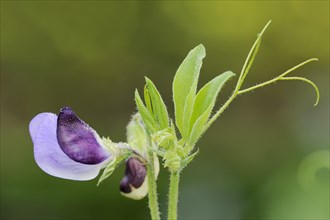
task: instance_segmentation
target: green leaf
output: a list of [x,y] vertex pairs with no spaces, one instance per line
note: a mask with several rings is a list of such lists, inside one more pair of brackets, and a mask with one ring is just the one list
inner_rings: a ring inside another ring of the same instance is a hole
[[[195,97],[199,75],[200,70],[202,65],[202,60],[205,56],[205,49],[203,45],[199,45],[192,50],[191,50],[178,69],[174,78],[172,87],[173,91],[173,98],[175,109],[175,114],[176,124],[182,135],[184,135],[184,130],[183,126],[186,125],[189,120],[190,112],[193,106],[193,101]],[[185,119],[183,118],[185,114]],[[187,122],[182,121],[184,120]]]
[[159,126],[158,125],[149,111],[144,104],[137,90],[135,92],[135,101],[140,114],[148,130],[152,133],[153,133],[159,130]]
[[97,186],[101,185],[99,184],[101,183],[110,176],[121,162],[126,159],[130,157],[131,156],[131,152],[127,152],[118,155],[107,165],[98,181]]
[[101,176],[98,181],[97,186],[99,186],[101,182],[102,182],[106,179],[112,174],[115,169],[117,165],[118,164],[116,159],[112,159],[114,160],[110,162],[104,170]]
[[223,86],[229,79],[235,75],[232,71],[228,71],[216,77],[205,85],[203,87],[196,96],[195,100],[192,114],[190,120],[190,124],[188,145],[193,146],[201,135],[202,135],[204,126],[207,122],[210,116],[218,95],[220,91]]
[[145,99],[146,106],[150,113],[151,113],[153,112],[152,107],[150,95],[148,89],[147,90],[146,86],[145,84],[144,91],[144,101]]
[[199,149],[197,149],[197,151],[190,155],[188,157],[183,160],[182,159],[181,165],[181,169],[183,169],[191,162],[192,162],[195,157],[199,152]]
[[164,129],[169,127],[169,119],[167,109],[163,100],[160,94],[155,86],[151,80],[146,77],[145,79],[146,81],[145,94],[148,94],[149,98],[151,101],[152,110],[154,118],[159,125],[160,129]]
[[127,141],[129,146],[140,154],[144,156],[146,156],[147,148],[149,144],[148,138],[149,139],[146,129],[142,121],[141,115],[138,113],[132,116],[132,118],[126,127],[127,133]]
[[267,29],[271,22],[271,19],[265,26],[261,32],[259,33],[257,38],[249,52],[244,64],[241,71],[237,84],[235,90],[239,90],[243,83],[252,65],[259,50],[259,49],[261,42],[262,37],[266,29]]
[[[189,133],[189,129],[190,119],[192,114],[193,108],[194,103],[196,94],[196,89],[191,89],[186,99],[186,101],[183,114],[182,125],[182,129],[181,133],[183,138],[186,139],[188,139]],[[197,87],[197,85],[197,81],[195,81],[196,83],[195,83]],[[193,84],[193,87],[191,88],[196,88]]]

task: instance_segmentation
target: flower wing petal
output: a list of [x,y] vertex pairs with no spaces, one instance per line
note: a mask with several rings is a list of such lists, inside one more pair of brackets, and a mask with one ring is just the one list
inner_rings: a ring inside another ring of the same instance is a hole
[[82,164],[71,159],[63,152],[58,143],[57,138],[56,132],[57,126],[57,116],[52,113],[40,113],[31,120],[29,127],[30,133],[34,146],[34,154],[35,160],[38,165],[42,170],[51,175],[56,177],[73,180],[80,180],[80,181],[93,179],[97,176],[100,170],[111,158],[111,157],[101,163],[93,165]]
[[92,128],[83,121],[68,107],[65,107],[60,110],[57,121],[57,140],[61,148],[66,155],[75,161],[85,164],[98,164],[102,162],[108,158],[110,154],[103,146],[101,139],[94,129]]

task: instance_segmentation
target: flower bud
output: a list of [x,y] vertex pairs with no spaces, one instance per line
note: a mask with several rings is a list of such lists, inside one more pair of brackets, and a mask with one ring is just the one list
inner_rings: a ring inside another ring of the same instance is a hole
[[120,190],[123,195],[132,199],[138,200],[143,198],[147,195],[148,191],[147,178],[147,173],[145,165],[138,159],[134,157],[130,157],[126,162],[126,166],[125,175],[120,184]]
[[167,151],[164,157],[165,162],[164,165],[164,166],[169,168],[170,171],[178,171],[181,167],[181,158],[176,152],[172,151]]

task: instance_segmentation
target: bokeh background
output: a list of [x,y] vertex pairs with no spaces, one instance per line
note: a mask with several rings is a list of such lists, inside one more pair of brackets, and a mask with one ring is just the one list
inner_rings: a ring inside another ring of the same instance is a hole
[[[227,69],[238,73],[257,34],[269,19],[273,21],[264,36],[260,51],[244,87],[270,79],[302,61],[312,57],[319,57],[319,62],[308,64],[294,73],[312,79],[320,88],[321,102],[314,108],[315,94],[311,86],[301,82],[281,82],[239,97],[203,137],[198,144],[201,153],[182,174],[179,209],[180,219],[309,219],[329,219],[329,1],[208,1],[156,2],[84,1],[1,1],[1,219],[148,219],[147,199],[140,201],[132,201],[121,196],[118,189],[124,170],[123,165],[101,187],[96,187],[97,180],[77,182],[55,178],[46,174],[38,168],[33,158],[33,148],[28,131],[29,121],[40,112],[57,112],[63,106],[70,106],[102,136],[108,136],[114,141],[125,141],[125,127],[135,109],[133,97],[135,88],[143,90],[144,76],[151,78],[160,90],[172,116],[171,83],[177,68],[190,49],[201,43],[205,45],[207,52],[201,73],[200,86]],[[166,217],[168,173],[163,169],[159,178],[159,198],[162,212]],[[218,101],[218,107],[227,99],[236,81],[232,80],[225,88]]]

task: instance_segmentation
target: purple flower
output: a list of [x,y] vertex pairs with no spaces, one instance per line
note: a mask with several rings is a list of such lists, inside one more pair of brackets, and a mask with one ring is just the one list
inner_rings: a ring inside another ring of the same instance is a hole
[[147,194],[148,193],[147,176],[147,171],[145,165],[140,161],[136,158],[132,157],[126,161],[125,177],[121,180],[120,185],[120,190],[123,195],[129,198],[137,200],[144,198]]
[[41,113],[34,117],[30,123],[29,128],[30,133],[34,146],[34,153],[35,161],[42,170],[51,175],[61,178],[75,180],[89,180],[95,178],[101,169],[105,167],[114,157],[104,146],[103,142],[95,130],[90,127],[83,121],[68,107],[63,107],[58,116],[52,113]]
[[[147,170],[145,162],[143,162],[137,157],[131,157],[126,160],[126,164],[125,175],[123,179],[121,180],[120,184],[120,188],[121,194],[127,197],[135,200],[139,200],[145,197],[148,193],[148,178],[152,178],[153,177],[148,177],[147,172]],[[157,181],[157,179],[159,172],[159,162],[158,158],[156,154],[154,154],[154,177]]]

